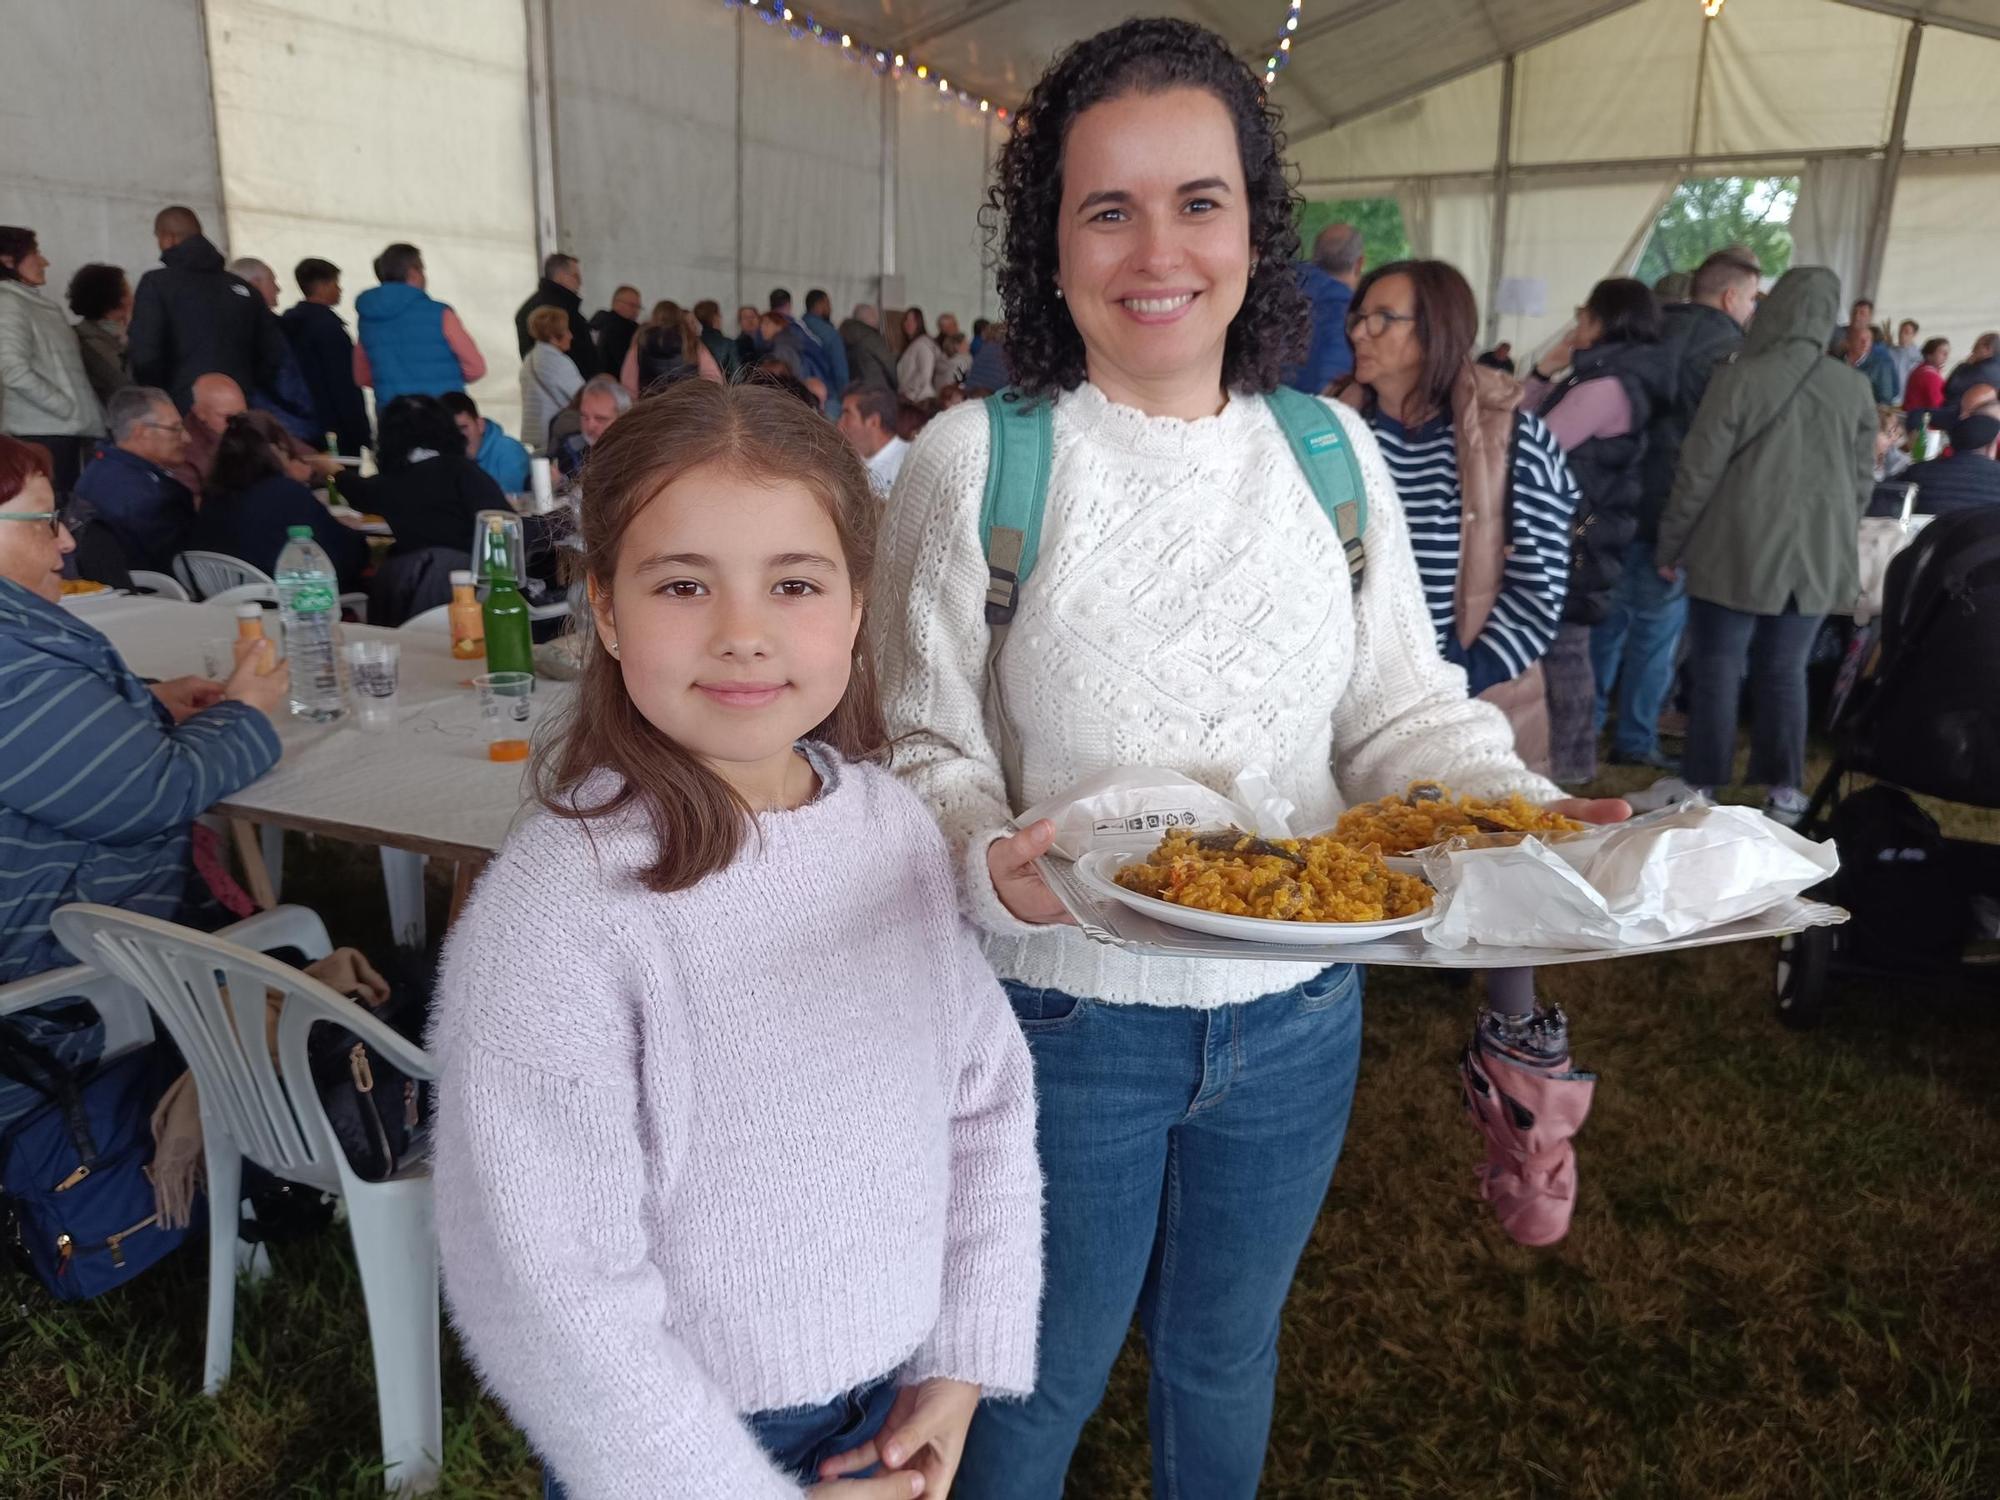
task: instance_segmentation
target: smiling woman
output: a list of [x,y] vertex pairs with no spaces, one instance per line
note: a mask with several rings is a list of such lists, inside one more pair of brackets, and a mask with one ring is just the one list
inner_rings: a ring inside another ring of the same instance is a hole
[[1307,319],[1291,266],[1298,249],[1279,122],[1254,76],[1219,36],[1187,22],[1147,18],[1117,26],[1064,52],[1035,86],[1000,154],[988,209],[1017,396],[1046,410],[1050,443],[1038,564],[1018,589],[1010,630],[996,652],[982,523],[994,423],[980,402],[938,416],[909,453],[888,509],[878,623],[884,702],[901,772],[930,805],[957,853],[963,896],[1034,1052],[1048,1222],[1040,1381],[1028,1401],[981,1407],[954,1495],[973,1500],[1058,1500],[1078,1435],[1137,1314],[1150,1344],[1155,1493],[1246,1500],[1256,1492],[1271,1412],[1279,1314],[1341,1147],[1359,1059],[1360,975],[1346,966],[1145,958],[1088,941],[1035,872],[1053,830],[1010,827],[1018,812],[1115,766],[1168,768],[1224,792],[1249,765],[1269,766],[1306,827],[1426,777],[1480,797],[1560,797],[1516,758],[1508,725],[1437,652],[1394,484],[1359,414],[1303,397],[1327,450],[1351,451],[1368,512],[1357,577],[1266,397],[1301,347]]

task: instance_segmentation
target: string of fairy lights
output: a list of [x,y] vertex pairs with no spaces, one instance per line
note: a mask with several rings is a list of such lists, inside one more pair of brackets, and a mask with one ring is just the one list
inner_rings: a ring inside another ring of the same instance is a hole
[[[1006,123],[1011,111],[964,88],[954,88],[947,77],[900,51],[872,44],[779,0],[722,0],[728,8],[747,10],[767,26],[784,28],[792,39],[810,42],[839,52],[844,57],[867,68],[879,77],[909,78],[934,88],[941,96]],[[1288,0],[1287,14],[1275,44],[1264,60],[1263,78],[1267,88],[1290,61],[1295,33],[1299,26],[1302,0]],[[1709,0],[1719,9],[1722,0]]]
[[811,42],[833,50],[880,76],[912,79],[934,89],[942,97],[1003,122],[1011,118],[1010,111],[963,88],[954,88],[947,77],[900,51],[874,45],[778,0],[723,0],[729,8],[746,10],[770,27],[783,27],[794,40]]
[[1263,78],[1267,87],[1274,83],[1277,74],[1290,62],[1294,36],[1300,22],[1301,0],[1289,0],[1288,10],[1283,26],[1273,50],[1266,57]]

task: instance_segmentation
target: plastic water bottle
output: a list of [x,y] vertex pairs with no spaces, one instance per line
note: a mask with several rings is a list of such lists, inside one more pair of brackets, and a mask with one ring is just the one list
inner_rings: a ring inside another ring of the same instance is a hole
[[289,542],[278,557],[276,577],[291,673],[290,708],[292,714],[318,723],[338,719],[346,709],[340,675],[341,637],[337,580],[331,561],[313,540],[310,526],[288,527]]

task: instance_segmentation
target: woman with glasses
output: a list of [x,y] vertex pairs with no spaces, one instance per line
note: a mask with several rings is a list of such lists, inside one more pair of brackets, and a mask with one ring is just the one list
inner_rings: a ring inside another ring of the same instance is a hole
[[87,372],[77,338],[60,307],[43,292],[49,262],[31,229],[0,225],[0,431],[40,444],[52,456],[54,492],[67,498],[81,470],[86,440],[104,433],[104,414]]
[[98,902],[168,919],[179,916],[190,885],[194,819],[271,768],[281,752],[273,721],[285,700],[289,673],[264,644],[223,683],[187,676],[149,685],[132,672],[102,633],[61,607],[63,561],[75,543],[57,511],[46,455],[11,438],[0,437],[0,768],[0,846],[9,850],[0,882],[0,985],[71,961],[49,931],[49,915],[67,902]]
[[898,770],[930,805],[958,858],[964,908],[979,927],[1036,1059],[1039,1148],[1046,1179],[1046,1285],[1036,1390],[1024,1401],[988,1401],[973,1420],[953,1495],[964,1500],[1058,1500],[1076,1441],[1136,1316],[1150,1346],[1155,1494],[1242,1500],[1255,1495],[1271,1419],[1280,1311],[1339,1154],[1360,1061],[1361,982],[1353,966],[1138,956],[1085,938],[1034,868],[1054,829],[1010,827],[1018,813],[1114,766],[1167,768],[1225,792],[1248,765],[1269,766],[1304,827],[1427,776],[1475,793],[1561,798],[1514,755],[1507,725],[1439,657],[1395,486],[1362,419],[1331,402],[1310,413],[1329,447],[1352,447],[1369,506],[1359,581],[1266,397],[1301,353],[1307,310],[1292,271],[1299,247],[1282,137],[1258,78],[1219,35],[1183,20],[1137,19],[1078,43],[1050,64],[1001,147],[992,197],[1012,388],[1050,420],[1040,553],[998,654],[985,608],[993,579],[979,525],[992,447],[986,404],[967,402],[934,418],[907,456],[885,518],[878,661]]
[[[1472,290],[1458,270],[1438,260],[1384,264],[1361,279],[1348,320],[1356,371],[1342,398],[1365,415],[1397,485],[1437,650],[1465,671],[1470,691],[1503,708],[1513,725],[1516,754],[1538,768],[1548,766],[1549,720],[1541,663],[1556,638],[1568,589],[1571,523],[1579,492],[1555,437],[1539,419],[1522,411],[1523,388],[1512,376],[1474,361],[1477,315]],[[1567,1020],[1560,1008],[1538,1009],[1532,968],[1489,971],[1484,1008],[1462,1065],[1463,1088],[1471,1089],[1482,1058],[1529,1063],[1551,1108],[1536,1112],[1581,1123],[1593,1085],[1570,1075]],[[1508,1137],[1506,1123],[1473,1113],[1490,1148],[1481,1180],[1505,1230],[1523,1243],[1550,1244],[1566,1235],[1574,1203],[1576,1167],[1568,1140],[1562,1140],[1556,1169],[1531,1181],[1510,1180],[1493,1169],[1518,1142]]]

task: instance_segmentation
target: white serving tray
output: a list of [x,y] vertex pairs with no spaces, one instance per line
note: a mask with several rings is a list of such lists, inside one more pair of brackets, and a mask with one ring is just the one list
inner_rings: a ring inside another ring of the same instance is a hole
[[1285,944],[1212,936],[1169,925],[1113,900],[1100,897],[1087,888],[1070,862],[1050,855],[1037,862],[1046,880],[1086,935],[1099,942],[1152,956],[1342,963],[1446,969],[1546,966],[1613,959],[1782,936],[1809,928],[1844,923],[1850,914],[1837,906],[1796,898],[1758,915],[1668,941],[1612,950],[1577,950],[1477,945],[1454,951],[1429,945],[1420,929],[1361,943],[1302,942]]

